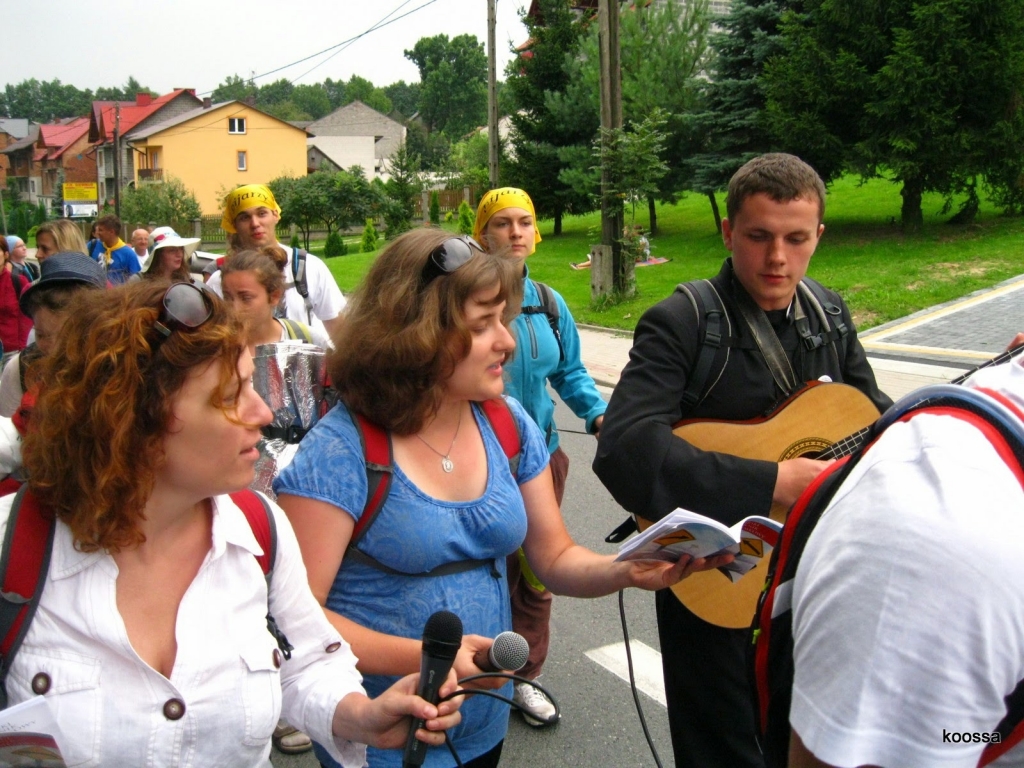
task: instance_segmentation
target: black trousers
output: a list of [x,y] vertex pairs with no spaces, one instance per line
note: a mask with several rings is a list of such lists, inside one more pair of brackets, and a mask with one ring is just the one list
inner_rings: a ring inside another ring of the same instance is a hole
[[682,605],[669,589],[656,592],[656,605],[669,719],[676,768],[764,768],[764,762],[755,740],[754,705],[747,674],[746,650],[750,640],[749,630],[721,628],[703,621]]

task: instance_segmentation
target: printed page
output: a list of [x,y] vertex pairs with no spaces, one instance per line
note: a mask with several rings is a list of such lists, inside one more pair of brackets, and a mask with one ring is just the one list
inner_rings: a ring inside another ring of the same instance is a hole
[[62,736],[45,697],[37,696],[0,712],[0,766],[32,766],[36,768],[66,768],[66,764],[61,755],[58,744]]

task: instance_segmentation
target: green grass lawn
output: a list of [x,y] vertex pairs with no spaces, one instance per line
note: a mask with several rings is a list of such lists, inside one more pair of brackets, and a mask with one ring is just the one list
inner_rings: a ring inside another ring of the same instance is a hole
[[[1024,218],[1005,217],[985,201],[976,222],[966,227],[945,224],[941,197],[931,194],[924,199],[925,226],[920,233],[904,234],[898,224],[901,200],[898,186],[884,180],[874,180],[862,185],[854,178],[844,178],[830,187],[825,219],[826,229],[808,274],[844,295],[861,330],[998,283],[1024,272]],[[707,198],[691,194],[675,205],[658,206],[659,235],[651,239],[652,256],[670,258],[670,263],[636,269],[638,297],[606,308],[593,307],[590,297],[590,270],[571,270],[570,263],[585,260],[591,244],[599,241],[600,216],[596,213],[564,220],[562,236],[552,236],[552,221],[540,221],[543,241],[529,261],[531,276],[554,287],[564,296],[577,322],[631,331],[645,309],[670,293],[679,282],[715,275],[727,253],[716,230]],[[354,254],[326,261],[345,294],[353,291],[377,254]],[[637,211],[637,224],[648,227],[646,206]],[[724,195],[718,200],[724,214]]]

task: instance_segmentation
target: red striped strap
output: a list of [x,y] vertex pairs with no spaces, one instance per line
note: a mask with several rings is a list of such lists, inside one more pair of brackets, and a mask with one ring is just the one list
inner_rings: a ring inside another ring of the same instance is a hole
[[[26,630],[39,600],[47,572],[55,529],[55,518],[45,512],[34,495],[29,492],[27,486],[23,486],[14,500],[8,521],[0,567],[3,574],[2,590],[5,607],[4,613],[6,629],[0,642],[0,653],[6,659],[19,643],[22,626]],[[20,604],[20,608],[12,608],[12,604]]]
[[245,489],[229,494],[232,500],[244,514],[257,541],[263,550],[263,554],[255,556],[265,576],[270,577],[276,556],[276,527],[270,510],[260,495],[249,489]]

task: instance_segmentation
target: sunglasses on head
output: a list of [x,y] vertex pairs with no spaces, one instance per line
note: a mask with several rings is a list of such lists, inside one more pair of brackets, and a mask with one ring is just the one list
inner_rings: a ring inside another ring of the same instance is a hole
[[209,320],[213,313],[213,306],[206,290],[191,283],[174,283],[165,291],[161,304],[161,312],[154,326],[166,339],[175,331],[192,331],[197,329]]
[[460,236],[447,239],[433,250],[423,270],[423,282],[428,282],[439,276],[452,273],[462,266],[479,253],[484,253],[483,248],[472,238],[468,236]]

